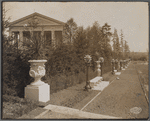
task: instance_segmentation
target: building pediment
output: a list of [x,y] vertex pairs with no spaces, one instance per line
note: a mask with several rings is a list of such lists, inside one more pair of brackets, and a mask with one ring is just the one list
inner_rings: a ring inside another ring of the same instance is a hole
[[59,26],[57,25],[61,25],[61,26],[65,24],[65,23],[54,19],[43,15],[38,13],[34,13],[32,14],[31,14],[27,16],[17,20],[13,22],[11,22],[9,26],[11,27],[18,26],[24,26],[29,24],[29,22],[30,22],[34,19],[32,18],[36,18],[36,19],[38,22],[39,27],[40,25],[44,25],[49,26],[50,24],[50,26],[55,25]]

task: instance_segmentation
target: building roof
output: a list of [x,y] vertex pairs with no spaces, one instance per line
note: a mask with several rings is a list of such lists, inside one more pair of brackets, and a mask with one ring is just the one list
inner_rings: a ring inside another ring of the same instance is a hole
[[29,15],[14,21],[9,24],[9,26],[12,26],[18,23],[28,19],[34,16],[36,16],[46,19],[50,21],[52,21],[61,25],[64,25],[65,23],[55,19],[49,17],[38,13],[36,12],[34,13]]

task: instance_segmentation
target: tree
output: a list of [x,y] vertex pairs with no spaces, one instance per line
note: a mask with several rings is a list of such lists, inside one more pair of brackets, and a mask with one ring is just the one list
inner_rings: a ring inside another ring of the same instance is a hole
[[98,23],[97,20],[90,29],[90,31],[88,33],[88,38],[90,45],[91,54],[94,54],[96,52],[100,52],[102,55],[101,51],[102,52],[101,36],[101,30],[100,32],[101,28]]
[[2,6],[3,4],[2,9],[2,36],[3,48],[6,49],[9,47],[9,43],[10,39],[7,38],[6,33],[7,30],[10,22],[10,19],[12,18],[8,17],[7,19],[6,14],[9,10],[10,9],[6,10],[5,8],[5,4],[3,1],[3,3]]
[[111,27],[111,26],[106,23],[102,26],[102,31],[101,29],[102,33],[102,42],[105,44],[103,46],[105,55],[107,58],[111,56],[111,51],[110,38],[112,35],[111,31],[110,33]]
[[117,33],[117,29],[114,29],[113,40],[113,45],[115,57],[113,58],[115,58],[119,57],[120,60],[120,56],[121,51],[120,47],[119,38]]
[[[72,18],[70,19],[66,22],[66,23],[64,27],[64,39],[66,39],[71,43],[73,42],[75,33],[77,29],[77,24],[75,23],[73,18]],[[65,41],[66,41],[67,40],[65,40]]]
[[108,42],[111,40],[109,39],[112,35],[111,31],[110,33],[111,27],[111,26],[106,23],[102,26],[102,32],[104,35],[104,37],[106,41],[105,42],[109,41]]
[[122,53],[123,58],[124,56],[124,44],[123,43],[124,39],[123,41],[124,37],[123,32],[121,28],[120,40],[121,38],[121,48],[120,46],[121,50],[120,50]]
[[130,49],[129,48],[129,44],[128,46],[126,39],[125,41],[124,50],[125,54],[125,58],[128,58],[129,56]]
[[89,46],[89,42],[87,38],[86,37],[86,33],[84,29],[82,28],[84,27],[78,27],[78,28],[75,35],[76,37],[74,40],[73,44],[77,53],[77,54],[82,53],[86,50],[87,50]]

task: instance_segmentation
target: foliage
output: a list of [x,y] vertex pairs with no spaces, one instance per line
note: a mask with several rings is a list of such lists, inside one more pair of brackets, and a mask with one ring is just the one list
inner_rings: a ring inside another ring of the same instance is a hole
[[44,35],[41,33],[34,33],[34,31],[37,27],[39,25],[39,21],[34,15],[31,20],[27,22],[29,23],[26,26],[25,24],[24,30],[26,31],[27,29],[27,32],[30,28],[30,33],[32,34],[27,35],[27,39],[24,41],[23,42],[22,50],[22,54],[26,55],[29,54],[31,59],[33,60],[34,59],[47,59],[48,52],[51,48],[52,51],[52,48],[48,42],[46,40],[45,42]]
[[129,58],[129,56],[130,50],[129,45],[128,45],[126,40],[124,40],[123,30],[121,30],[120,38],[121,40],[121,44],[120,42],[121,47],[122,48],[120,48],[122,53],[121,56],[123,59]]
[[130,58],[134,61],[148,61],[148,56],[146,52],[145,53],[143,52],[131,52],[130,54]]
[[[65,89],[71,86],[75,86],[73,85],[79,84],[85,82],[86,76],[87,75],[83,72],[81,70],[78,74],[74,74],[70,75],[60,74],[60,75],[58,74],[54,76],[48,77],[50,76],[45,77],[48,78],[44,81],[47,82],[50,86],[51,84],[51,89],[50,93],[54,93],[63,89]],[[89,79],[91,79],[95,77],[97,73],[91,69],[89,69]]]
[[83,67],[85,65],[80,64],[83,62],[79,59],[81,58],[78,58],[76,53],[75,53],[73,45],[67,45],[63,44],[57,48],[49,58],[47,64],[46,62],[47,70],[48,75],[53,75],[53,76],[57,74],[63,74],[68,75],[76,73],[80,73],[79,72]]
[[10,19],[10,17],[6,18],[6,13],[9,11],[5,9],[5,3],[3,1],[3,3],[2,6],[3,4],[2,9],[2,34],[3,36],[1,37],[6,37],[5,33],[7,29],[10,22],[11,17]]
[[121,50],[120,46],[119,39],[117,32],[116,28],[115,30],[114,28],[113,41],[113,45],[114,51],[113,49],[114,53],[114,58],[116,59],[120,59],[121,54]]
[[[29,68],[30,68],[29,66],[28,59],[27,57],[23,58],[22,59],[22,55],[19,53],[12,52],[10,56],[9,54],[5,53],[3,56],[3,83],[5,87],[3,87],[3,93],[5,94],[14,95],[18,95],[22,97],[24,94],[24,87],[32,81],[29,76],[28,71],[29,73]],[[4,51],[6,52],[8,51]],[[5,88],[6,87],[8,88]]]
[[64,38],[65,42],[67,39],[69,43],[72,43],[73,42],[75,33],[77,29],[77,24],[75,23],[73,18],[72,18],[70,19],[69,19],[66,23],[64,27]]
[[[103,72],[105,73],[111,70],[110,66],[111,68],[112,51],[110,43],[110,39],[112,35],[111,31],[111,26],[106,23],[101,27],[96,21],[92,26],[85,29],[82,27],[77,27],[77,26],[73,19],[69,19],[66,24],[64,31],[65,31],[66,37],[70,38],[70,43],[63,43],[55,49],[51,48],[47,42],[43,41],[43,35],[35,35],[29,36],[27,40],[23,44],[25,48],[18,50],[17,47],[17,43],[14,43],[14,45],[9,44],[10,39],[6,37],[6,42],[3,46],[3,86],[6,88],[3,88],[3,94],[24,96],[24,87],[29,84],[30,84],[33,79],[28,75],[30,67],[28,61],[28,60],[33,59],[39,59],[43,58],[49,60],[46,64],[46,75],[42,79],[47,82],[51,85],[51,92],[54,92],[58,90],[63,89],[78,83],[85,81],[85,65],[84,56],[88,54],[92,56],[91,67],[91,74],[95,73],[96,65],[95,60],[96,62],[100,56],[104,58],[103,68]],[[33,17],[33,20],[29,21],[27,28],[31,27],[32,32],[36,28],[39,23],[37,19]],[[116,35],[118,37],[117,32]]]

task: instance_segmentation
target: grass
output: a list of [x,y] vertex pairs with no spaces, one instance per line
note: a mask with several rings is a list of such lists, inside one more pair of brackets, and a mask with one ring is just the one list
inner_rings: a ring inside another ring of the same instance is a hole
[[146,65],[142,63],[136,63],[135,66],[138,72],[140,79],[141,84],[144,89],[144,90],[148,98],[149,96],[148,97],[149,93],[148,95],[149,91],[149,76],[148,71],[149,73],[148,69],[148,65]]
[[3,108],[2,119],[16,119],[24,114],[26,114],[32,110],[38,107],[38,102],[23,98],[20,98],[16,96],[5,95],[4,94],[2,98],[3,100]]
[[149,73],[148,69],[148,65],[140,64],[136,64],[136,68],[137,70],[143,72],[141,73],[140,73],[144,79],[144,81],[145,79],[144,84],[147,84],[148,86],[149,82],[149,76],[148,71]]

